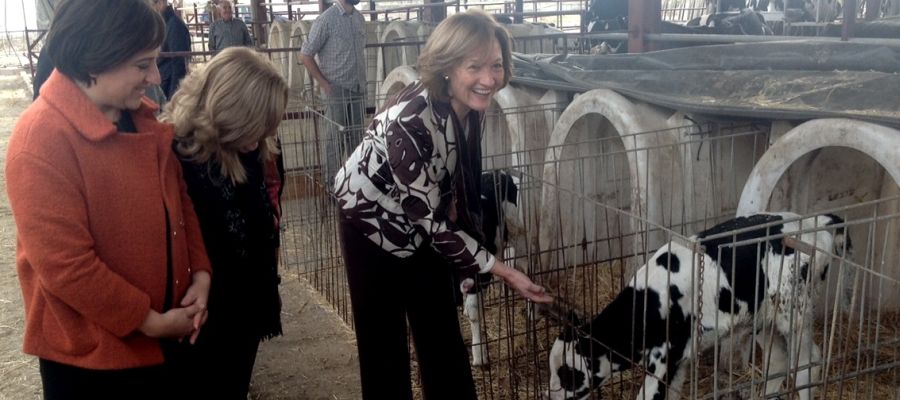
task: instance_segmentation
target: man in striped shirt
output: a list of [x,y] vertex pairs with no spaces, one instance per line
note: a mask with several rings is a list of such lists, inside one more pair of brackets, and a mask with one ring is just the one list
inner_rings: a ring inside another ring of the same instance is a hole
[[333,186],[334,176],[339,168],[361,141],[364,129],[366,85],[366,65],[365,54],[366,32],[363,15],[354,8],[360,0],[335,0],[334,5],[323,12],[314,22],[301,50],[301,59],[304,65],[321,89],[326,101],[326,115],[329,131],[325,143],[326,156],[323,176],[326,186],[330,190]]

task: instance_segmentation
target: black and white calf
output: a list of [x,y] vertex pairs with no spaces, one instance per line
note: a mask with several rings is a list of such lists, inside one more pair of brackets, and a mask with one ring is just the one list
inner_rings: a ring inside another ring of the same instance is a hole
[[831,22],[841,15],[842,5],[839,0],[759,0],[760,5],[757,8],[768,8],[768,11],[783,11],[785,20],[794,22],[801,21]]
[[[504,170],[485,171],[481,178],[482,225],[486,240],[484,245],[487,250],[498,256],[511,236],[520,235],[524,227],[518,212],[518,179]],[[472,350],[473,356],[472,365],[479,366],[488,364],[488,357],[482,311],[482,292],[491,282],[492,274],[480,274],[477,278],[478,282],[468,279],[461,282],[460,288],[464,296],[464,314],[470,322],[472,335]]]
[[[778,339],[766,347],[769,374],[787,373],[789,366],[799,366],[795,381],[800,399],[807,400],[813,395],[808,385],[817,374],[821,353],[812,336],[812,302],[827,273],[831,254],[842,255],[850,246],[849,237],[846,243],[841,219],[831,214],[803,219],[792,213],[766,213],[731,219],[693,236],[702,246],[699,252],[692,249],[690,244],[673,241],[663,246],[638,270],[625,288],[603,311],[588,322],[567,327],[555,341],[550,353],[550,400],[586,399],[615,372],[644,365],[646,373],[637,399],[675,399],[685,379],[690,357],[714,346],[715,341],[729,335],[772,327]],[[785,380],[783,374],[766,382],[766,394],[775,393]],[[692,354],[691,343],[696,337],[700,349]]]

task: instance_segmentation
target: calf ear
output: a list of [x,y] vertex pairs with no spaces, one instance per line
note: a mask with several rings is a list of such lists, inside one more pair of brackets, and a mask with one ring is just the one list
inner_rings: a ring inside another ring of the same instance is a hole
[[[848,230],[845,226],[837,226],[834,231],[833,241],[834,249],[834,254],[841,257],[852,255],[852,242],[849,235]],[[831,220],[825,224],[828,226],[840,225],[845,223],[844,219],[834,214],[825,214]]]
[[[792,249],[799,252],[804,253],[811,256],[815,254],[815,247],[808,243],[802,241],[797,238],[789,236],[785,236],[782,240],[782,245],[786,248]],[[784,254],[791,254],[787,251],[783,251]]]

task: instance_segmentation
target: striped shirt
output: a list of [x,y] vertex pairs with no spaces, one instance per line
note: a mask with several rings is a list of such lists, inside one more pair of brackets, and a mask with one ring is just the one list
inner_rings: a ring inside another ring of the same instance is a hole
[[321,14],[314,22],[301,50],[302,55],[316,56],[318,65],[324,76],[330,84],[354,91],[363,92],[366,88],[366,66],[365,53],[366,33],[363,16],[353,8],[345,12],[340,3],[335,1],[334,5]]

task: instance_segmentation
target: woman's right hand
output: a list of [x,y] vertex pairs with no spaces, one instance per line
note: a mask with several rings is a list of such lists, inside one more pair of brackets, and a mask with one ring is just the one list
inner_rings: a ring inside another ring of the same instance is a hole
[[151,309],[141,326],[138,330],[149,337],[158,338],[180,338],[191,334],[194,328],[194,316],[203,310],[199,305],[195,303],[185,307],[172,309],[164,313],[160,313]]
[[492,274],[501,278],[511,287],[524,297],[529,300],[540,303],[549,303],[553,302],[553,298],[545,292],[544,288],[532,282],[530,278],[519,270],[510,267],[500,260],[497,259],[490,271]]

